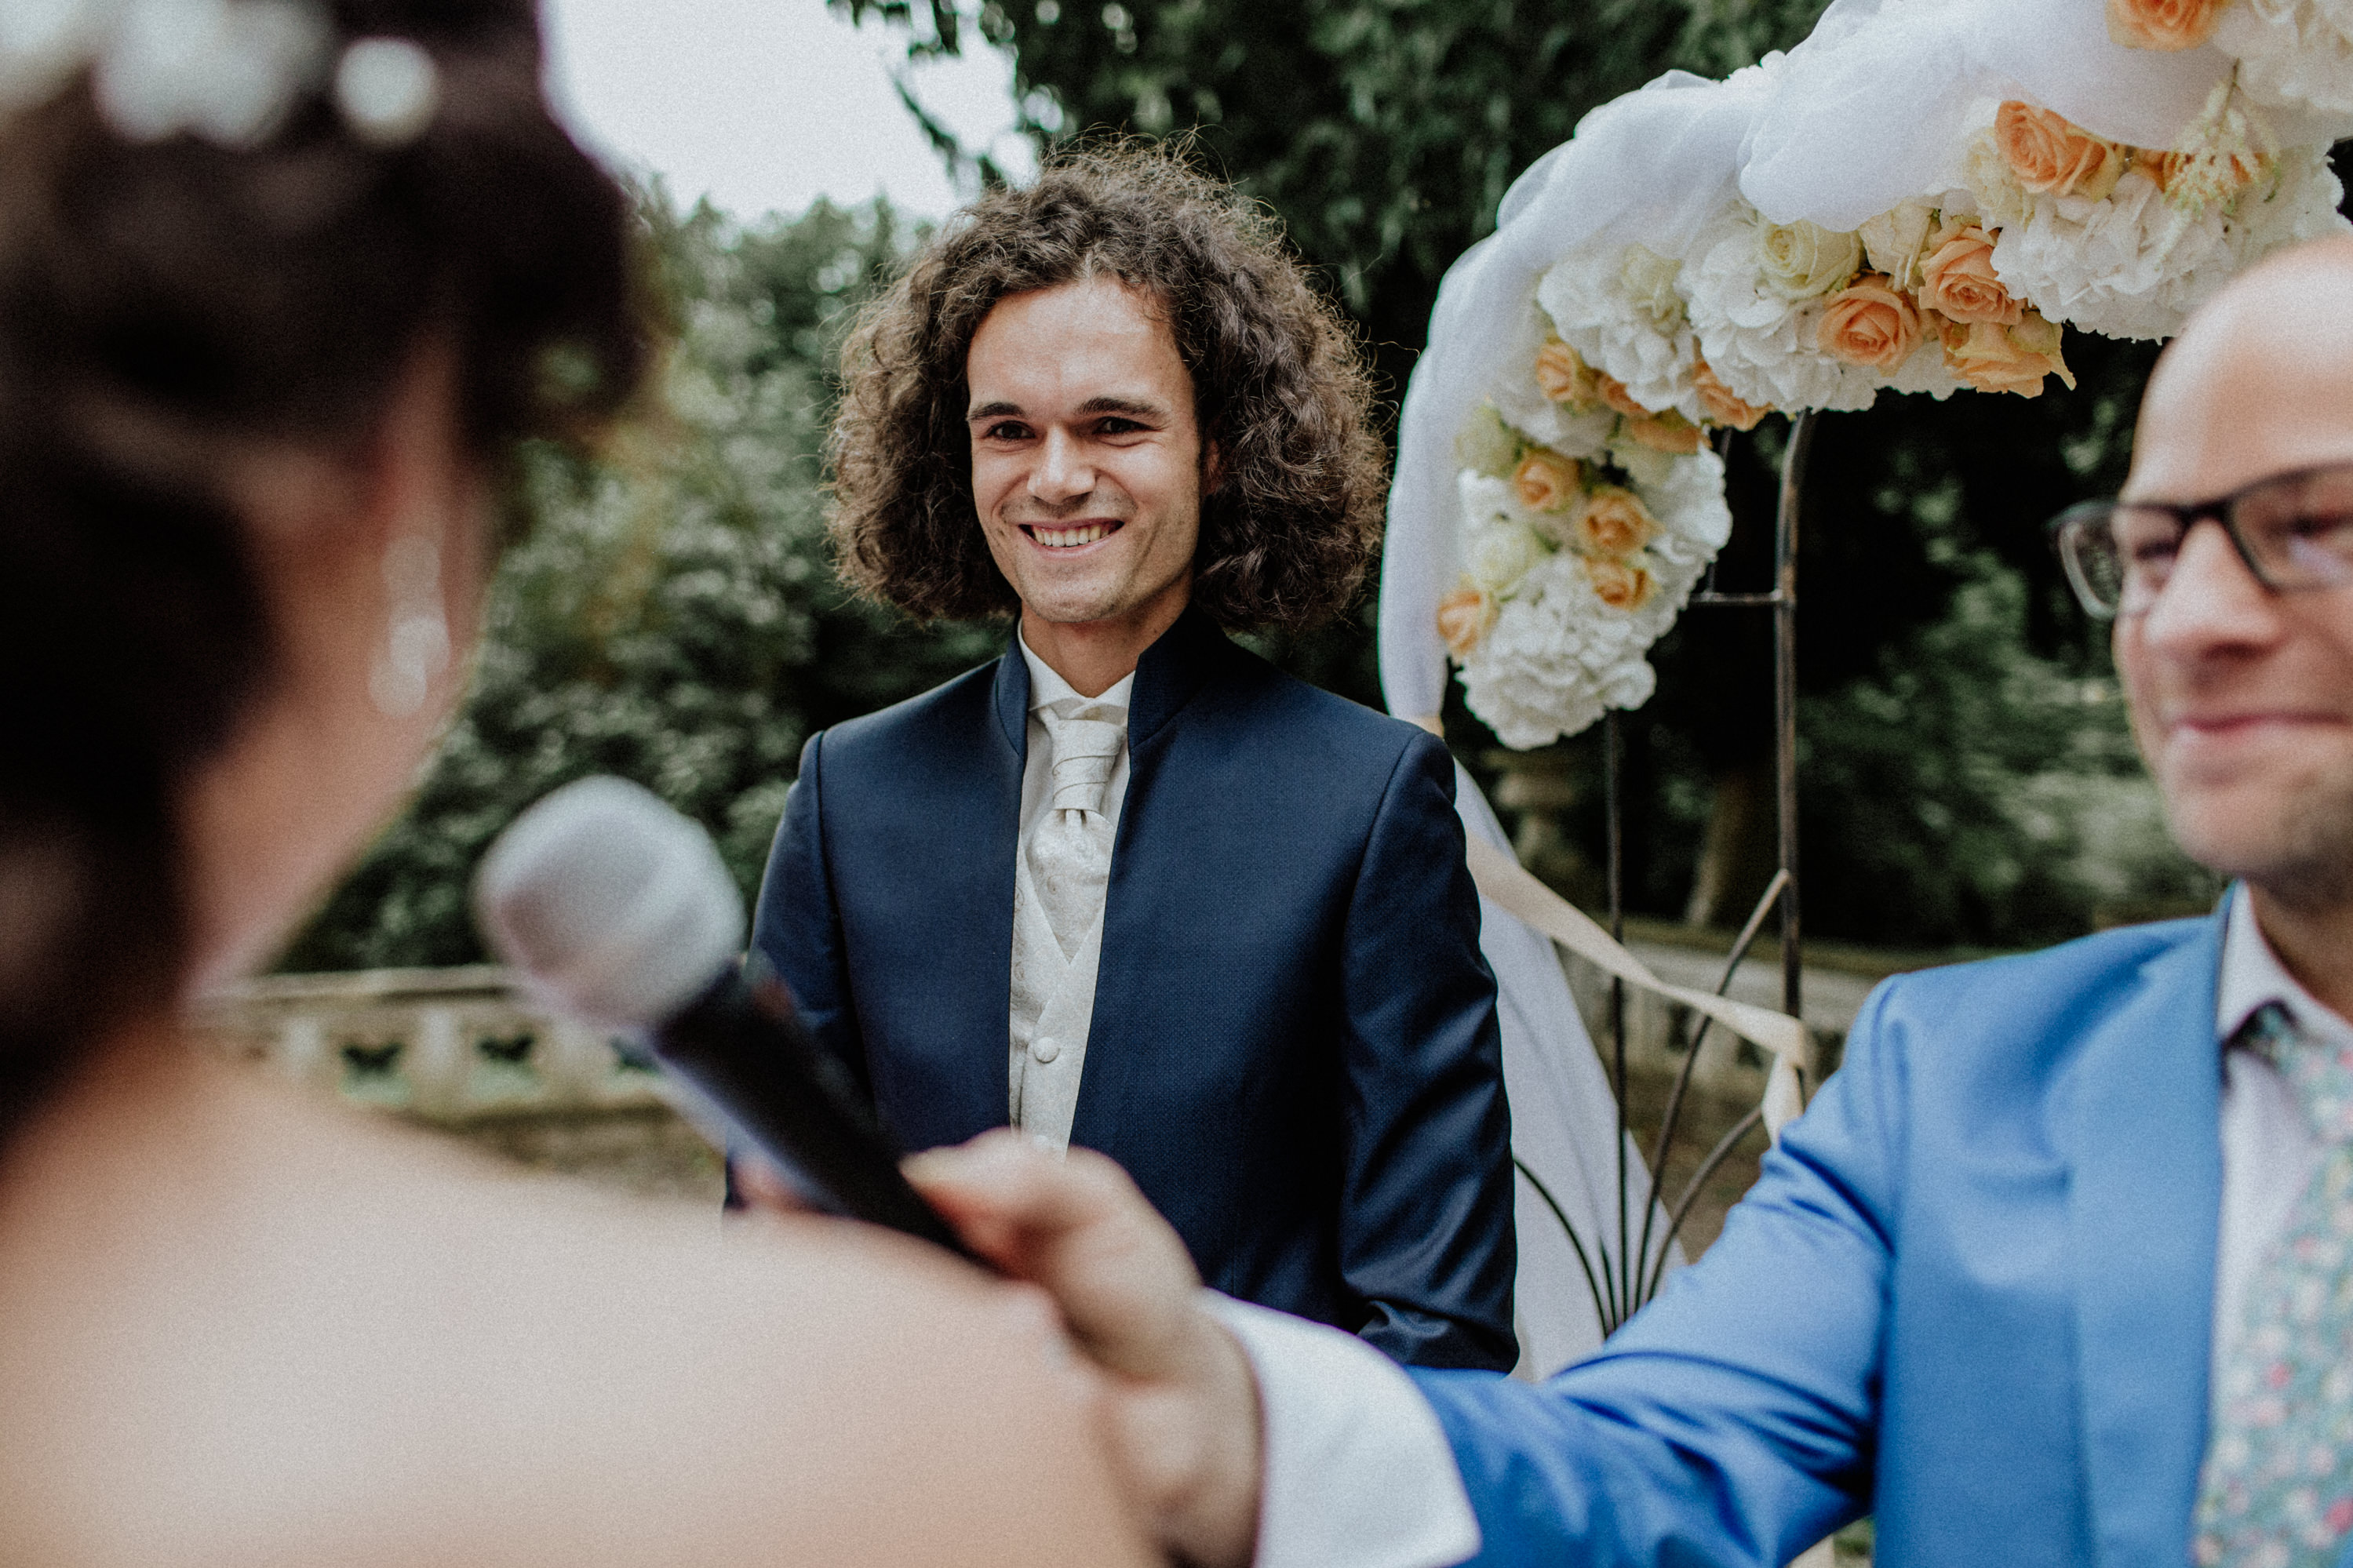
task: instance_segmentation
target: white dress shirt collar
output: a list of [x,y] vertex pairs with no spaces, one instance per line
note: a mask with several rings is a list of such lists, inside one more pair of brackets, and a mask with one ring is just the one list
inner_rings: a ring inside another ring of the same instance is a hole
[[1026,637],[1017,628],[1017,645],[1028,668],[1030,684],[1029,710],[1034,710],[1067,700],[1084,706],[1110,707],[1119,709],[1124,719],[1129,704],[1135,674],[1132,671],[1096,698],[1088,698],[1079,692],[1027,645]]
[[2353,1047],[2353,1024],[2321,1004],[2285,969],[2259,927],[2246,886],[2240,884],[2232,889],[2218,981],[2216,1024],[2219,1040],[2229,1041],[2255,1010],[2269,1002],[2279,1002],[2306,1031],[2336,1046]]

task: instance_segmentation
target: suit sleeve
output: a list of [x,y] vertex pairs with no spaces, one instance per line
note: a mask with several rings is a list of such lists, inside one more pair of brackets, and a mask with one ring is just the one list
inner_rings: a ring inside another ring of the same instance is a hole
[[870,1103],[873,1095],[848,979],[847,955],[824,843],[822,800],[822,731],[804,745],[797,779],[790,789],[756,901],[750,945],[786,985],[817,1043],[843,1064]]
[[1503,1085],[1494,983],[1479,949],[1480,915],[1453,801],[1454,764],[1435,738],[1416,735],[1398,763],[1375,817],[1349,906],[1343,959],[1345,1181],[1339,1223],[1340,1274],[1369,1312],[1360,1334],[1401,1363],[1439,1367],[1508,1369],[1518,1358],[1512,1321],[1512,1291],[1516,1265],[1508,1112]]
[[1900,1093],[1900,1057],[1888,1048],[1884,985],[1856,1021],[1844,1066],[1790,1129],[1715,1245],[1592,1358],[1540,1386],[1459,1373],[1412,1373],[1447,1433],[1482,1530],[1480,1565],[1706,1563],[1775,1568],[1869,1508],[1880,1408]]

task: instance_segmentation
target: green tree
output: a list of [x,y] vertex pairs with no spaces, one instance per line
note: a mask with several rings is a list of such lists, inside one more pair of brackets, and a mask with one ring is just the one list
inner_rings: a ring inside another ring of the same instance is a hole
[[502,563],[470,697],[411,805],[283,960],[296,969],[459,963],[480,956],[465,899],[472,866],[489,839],[529,801],[573,777],[601,771],[637,779],[712,828],[747,892],[755,885],[804,739],[817,728],[909,695],[995,653],[993,635],[975,627],[918,632],[849,598],[832,575],[819,506],[820,443],[831,400],[828,374],[844,311],[867,294],[907,237],[887,208],[847,212],[821,204],[801,217],[741,230],[706,205],[680,220],[656,191],[644,199],[649,254],[676,334],[659,387],[661,416],[628,432],[608,459],[596,465],[533,453],[519,485],[536,529]]

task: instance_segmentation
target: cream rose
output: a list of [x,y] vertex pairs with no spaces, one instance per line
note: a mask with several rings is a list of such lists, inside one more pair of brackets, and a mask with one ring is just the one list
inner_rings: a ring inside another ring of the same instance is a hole
[[1650,573],[1644,568],[1615,559],[1587,557],[1580,563],[1598,598],[1608,607],[1625,612],[1639,610],[1651,597],[1656,585]]
[[1620,282],[1627,300],[1663,331],[1672,327],[1683,318],[1684,305],[1676,287],[1682,265],[1679,260],[1660,256],[1638,243],[1628,246],[1621,260]]
[[2021,187],[2032,193],[2104,199],[2112,192],[2125,167],[2120,146],[2091,134],[2055,113],[2015,100],[2000,104],[1994,126],[1995,142],[2005,164]]
[[1521,505],[1533,511],[1550,512],[1564,510],[1579,492],[1580,468],[1577,462],[1547,448],[1537,448],[1523,458],[1512,477],[1514,493]]
[[1475,650],[1493,624],[1497,608],[1492,597],[1474,585],[1466,584],[1445,596],[1439,605],[1436,617],[1438,633],[1452,656],[1459,660],[1466,658]]
[[1764,225],[1758,236],[1759,272],[1767,290],[1783,299],[1794,300],[1819,297],[1850,279],[1863,260],[1862,244],[1854,234],[1827,230],[1805,219],[1788,225]]
[[1703,359],[1695,363],[1693,374],[1695,392],[1706,417],[1714,423],[1745,432],[1752,429],[1772,409],[1748,404],[1734,395]]
[[1518,458],[1522,437],[1507,425],[1492,404],[1482,404],[1469,417],[1456,437],[1455,451],[1457,462],[1462,468],[1491,478],[1505,478],[1512,473]]
[[1623,430],[1626,437],[1651,450],[1679,455],[1690,455],[1697,452],[1704,440],[1704,431],[1672,409],[1655,416],[1624,421]]
[[2021,320],[2024,303],[2011,296],[1995,274],[1992,262],[1994,239],[1981,226],[1949,222],[1940,228],[1922,265],[1919,304],[1952,320],[1966,322],[1998,322],[2007,327]]
[[2190,49],[2207,41],[2227,0],[2106,0],[2106,26],[2112,41],[2126,47],[2170,52]]
[[1590,550],[1610,556],[1625,556],[1641,548],[1658,533],[1659,524],[1634,492],[1619,486],[1604,486],[1594,490],[1576,518],[1575,535],[1578,542]]
[[1492,595],[1501,595],[1514,586],[1546,552],[1535,532],[1524,524],[1499,521],[1479,528],[1466,549],[1466,574],[1473,585]]
[[1919,342],[1923,323],[1914,301],[1880,274],[1865,274],[1828,301],[1817,327],[1817,346],[1824,353],[1847,363],[1889,372],[1903,364]]
[[1897,287],[1908,289],[1918,287],[1918,268],[1936,225],[1936,209],[1932,204],[1913,199],[1865,222],[1856,233],[1870,268],[1888,276]]
[[1548,400],[1580,410],[1590,406],[1599,399],[1595,374],[1583,362],[1570,344],[1554,338],[1540,347],[1535,357],[1535,374],[1539,387]]
[[2032,312],[2027,312],[2016,326],[1989,321],[1949,324],[1943,334],[1944,362],[1953,374],[1979,391],[2013,393],[2029,397],[2040,395],[2047,374],[2056,374],[2071,389],[2075,384],[2061,353],[2061,328]]

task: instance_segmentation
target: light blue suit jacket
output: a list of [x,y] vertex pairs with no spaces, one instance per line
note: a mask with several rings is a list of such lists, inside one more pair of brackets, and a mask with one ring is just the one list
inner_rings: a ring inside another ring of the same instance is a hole
[[1480,1564],[1781,1564],[1844,1521],[1875,1512],[1881,1568],[2185,1565],[2205,1436],[2221,1181],[2216,989],[2222,924],[2220,916],[2115,931],[2040,953],[1901,976],[1876,990],[1851,1031],[1844,1063],[1791,1129],[1715,1246],[1591,1359],[1539,1387],[1478,1373],[1415,1372],[1451,1442],[1485,1539]]

